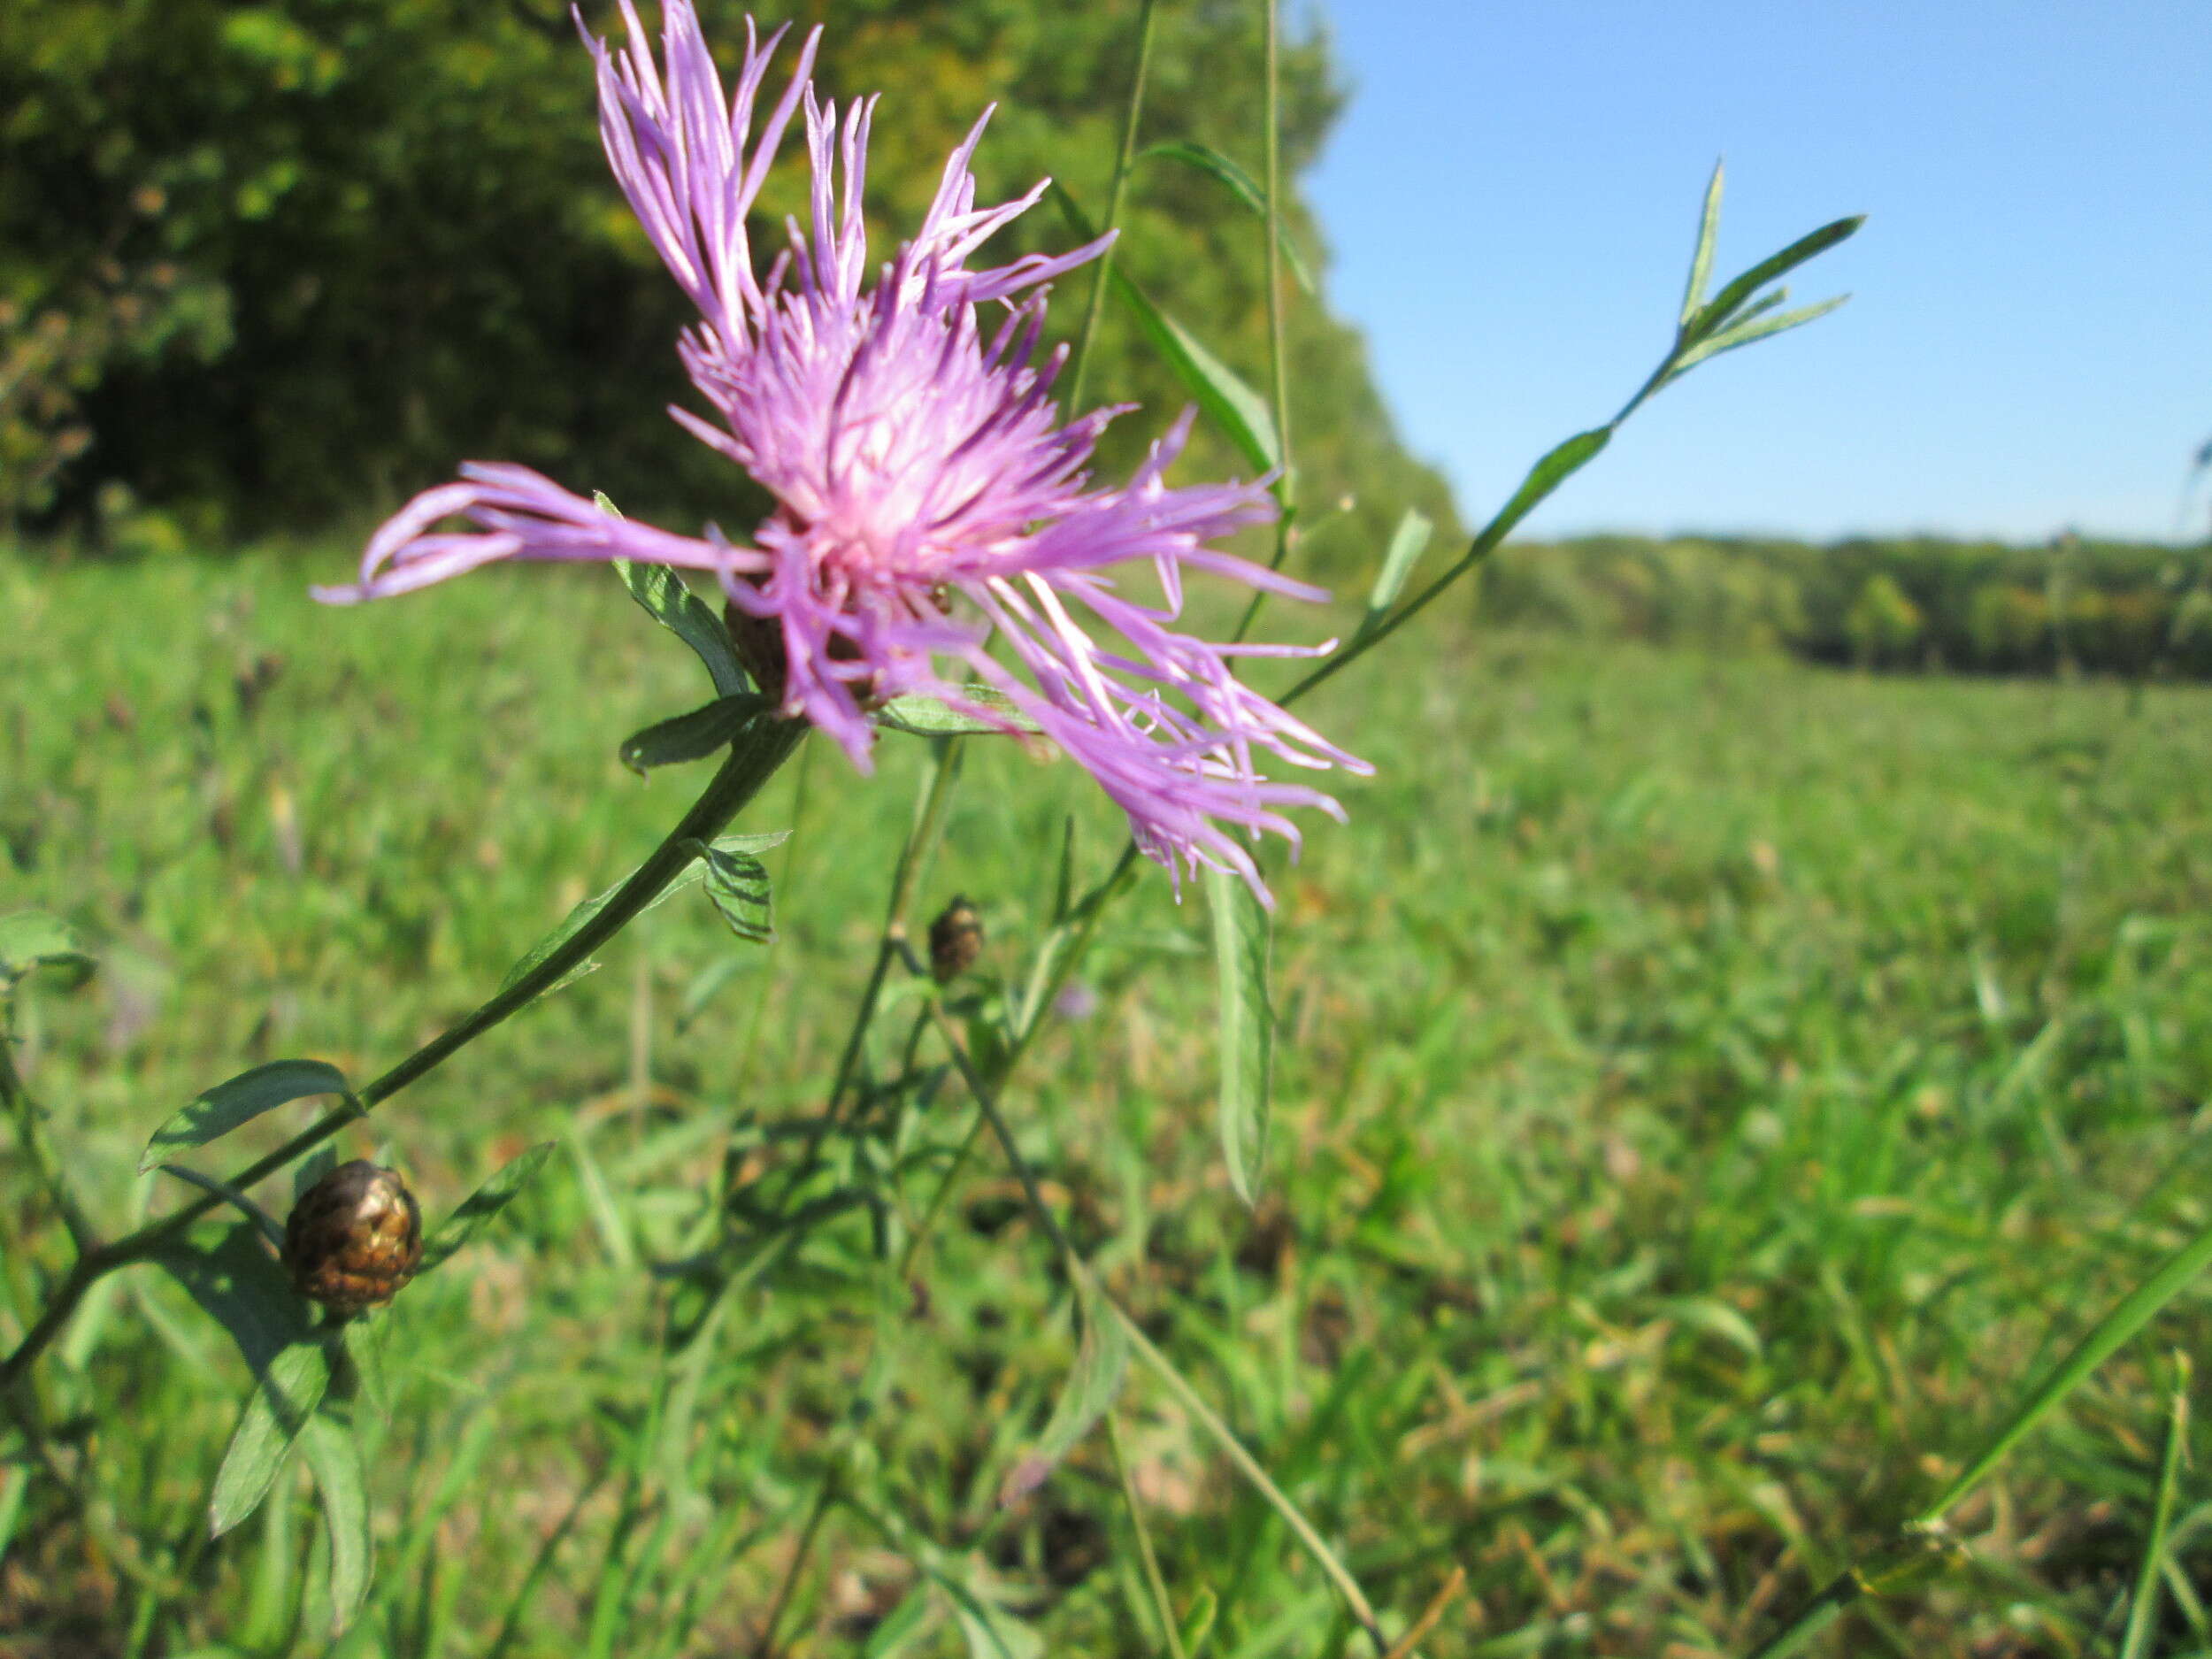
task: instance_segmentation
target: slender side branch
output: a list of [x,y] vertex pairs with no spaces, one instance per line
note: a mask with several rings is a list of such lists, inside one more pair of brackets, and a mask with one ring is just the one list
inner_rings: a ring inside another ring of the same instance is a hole
[[[1295,511],[1283,281],[1279,87],[1279,0],[1261,0],[1264,21],[1263,118],[1265,278],[1270,348],[1271,392],[1280,468],[1273,490],[1278,505],[1274,546],[1268,568],[1279,571],[1287,560]],[[1255,591],[1233,637],[1240,641],[1248,636],[1267,600],[1267,589]]]
[[[687,842],[711,839],[748,803],[795,749],[808,728],[801,722],[771,718],[757,721],[739,733],[715,778],[659,846],[596,914],[532,969],[452,1027],[360,1090],[357,1102],[340,1108],[232,1178],[227,1184],[242,1191],[294,1161],[534,1000],[616,935],[694,861]],[[111,1243],[85,1253],[18,1348],[0,1366],[0,1389],[12,1386],[57,1335],[88,1287],[106,1272],[153,1256],[224,1201],[207,1194]]]
[[1110,1407],[1104,1415],[1103,1424],[1114,1467],[1138,1548],[1144,1580],[1171,1659],[1187,1659],[1181,1635],[1143,1514],[1143,1506],[1123,1443],[1116,1412]]
[[1281,1490],[1230,1428],[1146,1334],[1138,1322],[1093,1276],[1048,1205],[999,1107],[993,1087],[979,1073],[959,1033],[933,1004],[932,1018],[1023,1190],[1027,1207],[1062,1257],[1065,1271],[1120,1322],[1133,1348],[1227,1455],[1235,1467],[1285,1521],[1338,1591],[1380,1655],[1391,1647],[1361,1586],[1300,1509]]
[[81,1258],[99,1249],[97,1233],[79,1203],[46,1135],[40,1109],[30,1096],[13,1064],[12,1001],[0,999],[0,1104],[13,1121],[24,1157],[45,1191]]
[[[1154,27],[1156,0],[1141,0],[1137,29],[1136,58],[1101,233],[1118,229],[1127,180],[1133,166],[1136,140],[1144,97]],[[1096,261],[1085,312],[1070,363],[1067,409],[1079,416],[1094,340],[1110,281],[1115,250],[1110,244]]]

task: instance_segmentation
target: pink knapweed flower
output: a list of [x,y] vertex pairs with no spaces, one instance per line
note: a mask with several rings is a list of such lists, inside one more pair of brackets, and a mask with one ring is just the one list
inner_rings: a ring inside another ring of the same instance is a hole
[[[1273,518],[1265,481],[1170,488],[1162,476],[1188,434],[1187,411],[1121,488],[1094,487],[1087,468],[1111,408],[1060,425],[1050,395],[1065,349],[1036,361],[1047,281],[1102,252],[1106,238],[1069,253],[971,271],[968,257],[1044,192],[978,210],[969,163],[990,111],[950,157],[935,198],[911,241],[872,274],[860,207],[872,97],[840,112],[816,101],[809,78],[818,28],[756,138],[754,113],[782,30],[761,43],[749,19],[743,69],[726,95],[688,0],[665,0],[661,62],[650,51],[631,0],[622,0],[627,49],[595,41],[603,143],[618,180],[656,248],[701,315],[679,346],[686,370],[718,419],[671,411],[690,432],[749,472],[779,503],[746,545],[671,534],[614,516],[526,467],[475,463],[409,503],[369,541],[357,586],[319,592],[342,603],[412,590],[498,560],[634,560],[712,572],[733,608],[780,634],[783,707],[833,735],[864,770],[875,735],[870,712],[899,694],[931,695],[983,720],[1013,724],[962,685],[984,681],[1089,772],[1126,813],[1141,849],[1172,872],[1205,865],[1238,872],[1265,898],[1251,855],[1232,829],[1297,836],[1282,809],[1302,805],[1343,816],[1328,795],[1261,772],[1263,757],[1292,767],[1368,769],[1235,678],[1236,657],[1305,654],[1294,647],[1213,644],[1179,630],[1184,572],[1200,569],[1299,599],[1326,595],[1208,546],[1227,532]],[[811,166],[811,229],[789,224],[789,246],[759,275],[746,221],[793,115],[803,109]],[[1157,580],[1154,603],[1123,595],[1110,572],[1148,560]]]

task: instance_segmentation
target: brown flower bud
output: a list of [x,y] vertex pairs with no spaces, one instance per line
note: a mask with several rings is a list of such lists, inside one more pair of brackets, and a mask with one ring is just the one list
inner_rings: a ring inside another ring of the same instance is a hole
[[297,1292],[336,1313],[349,1315],[387,1303],[413,1276],[422,1257],[420,1217],[418,1203],[397,1172],[365,1160],[355,1160],[332,1170],[299,1198],[288,1220],[283,1258]]
[[948,983],[973,967],[983,946],[983,930],[977,912],[964,896],[956,896],[931,924],[928,938],[933,978],[940,984]]

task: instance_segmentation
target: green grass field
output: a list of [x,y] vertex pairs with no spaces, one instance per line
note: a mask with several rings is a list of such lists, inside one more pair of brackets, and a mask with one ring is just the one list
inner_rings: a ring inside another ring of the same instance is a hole
[[[1100,1270],[1343,1555],[1396,1632],[1463,1565],[1469,1579],[1421,1646],[1427,1655],[1744,1655],[1865,1544],[1914,1511],[2098,1315],[2212,1215],[2212,689],[1891,679],[1438,626],[1333,682],[1312,718],[1379,765],[1278,880],[1276,1147],[1258,1212],[1231,1194],[1214,1133],[1214,994],[1207,915],[1149,870],[1007,1095],[1025,1143]],[[735,945],[695,893],[646,918],[591,975],[471,1048],[345,1141],[403,1167],[434,1215],[534,1140],[560,1150],[497,1230],[385,1314],[396,1397],[373,1469],[379,1577],[344,1655],[726,1655],[754,1650],[830,1469],[838,1480],[780,1624],[786,1654],[1163,1654],[1108,1440],[1094,1432],[1033,1495],[1002,1505],[1000,1486],[1039,1437],[1074,1356],[1064,1286],[1001,1161],[979,1154],[906,1285],[885,1266],[866,1209],[831,1217],[704,1315],[676,1263],[710,1240],[725,1157],[749,1181],[826,1094],[913,803],[923,745],[887,738],[872,780],[824,747],[787,768],[738,827],[797,831],[772,855],[783,936],[772,952]],[[649,850],[704,774],[625,772],[618,740],[707,695],[697,668],[600,572],[495,572],[352,613],[312,606],[303,581],[342,572],[336,551],[315,562],[58,568],[0,560],[8,694],[0,715],[0,903],[61,911],[104,958],[90,987],[27,996],[20,1063],[104,1228],[188,1196],[132,1171],[149,1133],[198,1090],[265,1058],[312,1055],[369,1076],[481,1000],[524,947]],[[112,1277],[36,1373],[51,1465],[0,1464],[0,1653],[206,1655],[325,1651],[320,1525],[303,1475],[212,1546],[202,1517],[248,1378],[230,1343],[158,1271]],[[1933,1585],[1856,1605],[1817,1652],[2000,1655],[2115,1654],[2148,1529],[2175,1348],[2204,1349],[2212,1300],[2185,1291],[1954,1515],[1972,1559]],[[1325,1580],[1169,1395],[1133,1371],[1118,1432],[1174,1607],[1219,1659],[1366,1652]],[[1121,833],[1087,779],[1000,741],[975,743],[919,912],[964,891],[987,926],[987,967],[1014,972],[1048,903],[1064,814],[1101,871]],[[67,1250],[12,1148],[0,1171],[0,1340],[18,1337]],[[2154,1652],[2212,1651],[2212,1489],[2185,1468]],[[921,1155],[897,1202],[918,1210],[972,1110],[955,1076],[900,1131]],[[301,1106],[196,1159],[219,1173],[307,1120]],[[912,1006],[879,1021],[874,1070],[898,1065]]]

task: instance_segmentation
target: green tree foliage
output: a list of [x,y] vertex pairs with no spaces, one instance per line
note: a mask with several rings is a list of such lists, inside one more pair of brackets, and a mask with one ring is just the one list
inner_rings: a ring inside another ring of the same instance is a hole
[[[743,524],[752,508],[730,471],[664,419],[664,405],[688,397],[672,349],[687,313],[610,180],[597,146],[590,63],[559,0],[17,0],[0,9],[0,523],[127,522],[137,501],[200,536],[363,518],[475,457],[520,459],[647,510]],[[762,22],[829,23],[818,82],[827,96],[884,93],[868,190],[883,252],[923,209],[948,151],[987,102],[1002,107],[976,165],[984,194],[1010,194],[1051,173],[1095,211],[1102,205],[1133,54],[1134,0],[815,0],[792,7],[764,0]],[[1446,487],[1398,446],[1353,333],[1301,295],[1292,331],[1301,493],[1308,514],[1349,494],[1359,507],[1314,545],[1360,570],[1409,502],[1451,526]],[[1257,383],[1265,357],[1261,221],[1216,178],[1156,156],[1133,179],[1123,257],[1143,288]],[[1143,139],[1202,141],[1256,172],[1261,53],[1256,6],[1174,0],[1163,6]],[[1144,402],[1112,434],[1107,461],[1125,465],[1187,400],[1134,333],[1109,314],[1090,395]],[[1287,56],[1286,156],[1294,170],[1311,162],[1340,104],[1325,39],[1311,37]],[[802,204],[799,170],[785,166],[763,203],[761,235]],[[1047,207],[1009,234],[1015,246],[1065,246],[1066,225]],[[737,42],[744,14],[734,0],[704,0],[710,35]],[[1090,275],[1065,280],[1055,326],[1074,329]],[[1293,202],[1288,217],[1310,265],[1320,263],[1311,216]],[[618,29],[611,6],[591,4],[594,29]],[[1202,438],[1202,461],[1226,468],[1226,449]]]
[[1734,649],[1780,646],[1814,660],[1886,668],[2042,674],[2070,671],[2212,678],[2212,549],[2082,541],[2070,535],[2046,548],[1924,538],[1853,539],[1825,546],[1759,538],[1648,539],[1598,535],[1553,544],[1517,543],[1503,550],[1486,574],[1483,611],[1494,621],[1594,635]]

